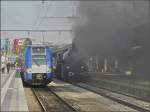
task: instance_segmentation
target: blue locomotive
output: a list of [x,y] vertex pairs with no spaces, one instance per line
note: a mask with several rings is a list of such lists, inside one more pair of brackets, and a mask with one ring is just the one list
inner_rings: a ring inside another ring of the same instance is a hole
[[53,70],[52,65],[53,67],[52,60],[52,51],[49,47],[42,45],[32,45],[27,47],[26,46],[24,57],[25,57],[24,60],[24,66],[23,68],[25,69],[22,69],[21,74],[23,81],[25,84],[34,85],[46,85],[52,81],[53,76],[53,72],[52,72]]

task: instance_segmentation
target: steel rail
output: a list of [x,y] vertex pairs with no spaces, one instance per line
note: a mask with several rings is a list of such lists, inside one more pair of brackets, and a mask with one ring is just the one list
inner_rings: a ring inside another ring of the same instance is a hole
[[[43,89],[45,89],[48,90],[46,91],[52,94],[64,104],[70,109],[75,112],[81,112],[75,108],[71,105],[69,104],[56,94],[54,94],[56,93],[51,90],[49,90],[51,89],[47,87]],[[33,87],[32,90],[34,94],[36,97],[36,98],[41,106],[44,112],[49,112],[49,110],[45,107],[47,106],[43,104],[43,102],[38,94],[38,92],[36,92],[36,91]],[[38,88],[37,87],[37,89],[38,89]]]
[[[141,112],[150,112],[149,110],[143,108],[138,106],[125,101],[124,101],[120,99],[115,98],[111,96],[108,96],[110,95],[104,92],[99,92],[101,91],[97,92],[99,91],[95,91],[87,87],[83,87],[82,85],[78,84],[72,84],[74,85],[82,88],[90,91],[105,97],[117,102],[124,105],[134,109]],[[88,85],[87,83],[86,85]],[[91,85],[90,84],[90,86],[91,86]],[[103,87],[103,89],[104,89],[104,88]]]
[[69,107],[72,111],[76,112],[80,112],[81,111],[77,109],[73,107],[74,106],[68,103],[64,100],[62,98],[49,88],[47,87],[49,91],[50,92],[54,94],[59,100]]
[[32,90],[37,100],[41,106],[43,111],[46,112],[48,112],[46,108],[42,102],[34,88],[32,88]]

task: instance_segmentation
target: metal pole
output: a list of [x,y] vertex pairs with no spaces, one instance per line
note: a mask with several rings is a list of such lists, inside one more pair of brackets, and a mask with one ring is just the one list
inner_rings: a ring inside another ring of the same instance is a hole
[[116,58],[115,62],[114,66],[115,64],[115,69],[118,69],[118,60]]
[[96,66],[97,72],[99,68],[98,63],[98,56],[96,56]]
[[44,39],[44,35],[42,31],[42,36],[43,42],[42,40],[43,45],[45,41]]
[[104,72],[107,72],[107,58],[105,56],[104,63]]

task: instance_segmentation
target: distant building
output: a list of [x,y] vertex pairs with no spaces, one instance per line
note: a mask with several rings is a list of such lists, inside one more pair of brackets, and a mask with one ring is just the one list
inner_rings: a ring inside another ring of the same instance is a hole
[[10,50],[10,40],[6,38],[7,39],[1,39],[1,52],[7,54]]
[[14,39],[13,42],[13,50],[15,54],[22,54],[24,50],[27,45],[32,45],[32,43],[31,39],[27,38],[22,38],[18,39]]

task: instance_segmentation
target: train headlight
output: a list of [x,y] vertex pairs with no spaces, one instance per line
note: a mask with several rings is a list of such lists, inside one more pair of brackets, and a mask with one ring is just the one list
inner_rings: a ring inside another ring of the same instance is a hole
[[70,69],[70,66],[66,66],[67,69]]
[[27,68],[27,73],[32,73],[32,69],[31,68]]
[[68,75],[71,77],[75,75],[73,72],[69,72]]
[[52,69],[48,67],[47,69],[47,73],[51,73],[52,71]]
[[81,66],[81,69],[84,69],[84,66]]
[[56,69],[56,66],[53,66],[53,69]]

